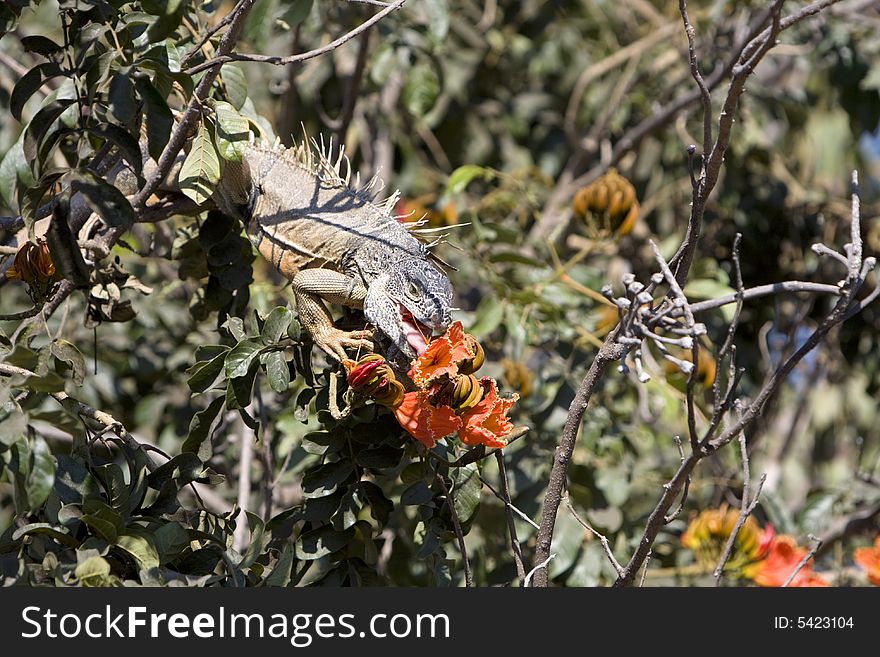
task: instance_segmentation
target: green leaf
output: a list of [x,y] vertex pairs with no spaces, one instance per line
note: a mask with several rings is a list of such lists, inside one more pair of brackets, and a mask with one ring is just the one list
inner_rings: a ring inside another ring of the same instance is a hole
[[243,32],[245,40],[251,44],[259,52],[265,52],[266,43],[272,31],[273,23],[273,18],[278,8],[278,0],[265,0],[255,4],[253,8],[249,13],[246,20]]
[[291,321],[292,315],[289,309],[280,306],[273,309],[267,317],[261,333],[261,339],[265,345],[272,345],[277,343],[286,332]]
[[187,380],[187,384],[192,391],[199,393],[204,392],[210,388],[223,370],[226,357],[229,349],[225,347],[223,351],[212,358],[208,361],[199,362],[190,367],[186,372],[190,375]]
[[30,446],[30,457],[32,461],[27,477],[26,483],[29,507],[31,511],[36,513],[42,507],[53,487],[55,476],[55,460],[47,443],[42,437],[35,435]]
[[172,521],[164,524],[155,531],[152,535],[154,545],[161,563],[165,564],[173,560],[189,547],[190,543],[190,536],[186,529],[176,522]]
[[26,52],[31,52],[46,56],[52,54],[61,50],[61,46],[47,37],[40,35],[23,36],[20,41],[22,46]]
[[25,157],[23,149],[24,132],[22,132],[18,139],[8,150],[0,163],[0,195],[7,206],[14,209],[18,206],[16,191],[19,182],[24,188],[28,188],[34,184],[34,178],[28,161]]
[[393,509],[393,502],[387,498],[381,488],[375,483],[368,481],[360,481],[359,485],[367,502],[369,505],[371,514],[381,527],[387,524],[390,514]]
[[544,268],[549,267],[547,263],[518,252],[498,252],[493,254],[489,257],[489,261],[494,263],[501,262],[509,262],[526,265],[537,268]]
[[305,474],[302,481],[303,497],[307,499],[332,495],[343,484],[351,479],[354,473],[353,464],[347,460],[342,460],[325,464],[311,470]]
[[345,548],[355,536],[355,529],[351,528],[343,532],[338,532],[331,525],[327,525],[303,534],[296,541],[295,550],[297,558],[304,560],[316,560]]
[[226,405],[228,410],[233,410],[246,408],[250,404],[254,383],[259,367],[259,362],[254,360],[246,375],[228,380],[226,394]]
[[314,0],[291,0],[287,3],[287,8],[281,17],[290,27],[294,27],[307,19],[311,11]]
[[108,93],[109,107],[110,112],[121,124],[126,125],[133,121],[137,112],[137,105],[135,101],[135,86],[131,80],[130,68],[126,67],[117,71],[111,79]]
[[425,504],[431,501],[433,497],[432,493],[426,482],[422,478],[412,484],[401,493],[400,499],[400,503],[405,506]]
[[153,159],[158,161],[167,145],[174,122],[172,113],[165,99],[147,78],[137,78],[136,85],[138,90],[145,103],[146,109],[146,117],[148,152]]
[[[250,531],[250,535],[247,549],[244,554],[241,561],[237,566],[243,570],[250,567],[256,560],[264,550],[267,536],[265,530],[265,525],[261,518],[255,514],[245,511]],[[238,518],[237,522],[241,522],[242,518]]]
[[249,142],[249,122],[230,103],[222,101],[215,101],[214,106],[217,121],[216,132],[217,151],[225,160],[241,162],[245,147]]
[[129,132],[122,128],[113,124],[107,123],[102,125],[88,128],[89,132],[102,139],[109,141],[118,147],[120,156],[131,165],[132,169],[139,178],[142,176],[142,155],[137,141]]
[[109,563],[101,556],[94,555],[89,557],[77,566],[74,573],[76,578],[84,587],[102,587],[107,586],[107,582],[110,577],[111,568]]
[[310,454],[317,455],[326,455],[337,453],[342,450],[345,445],[345,439],[341,432],[316,431],[307,433],[303,436],[301,443],[303,450]]
[[473,517],[479,507],[482,484],[479,477],[479,471],[476,464],[469,464],[466,466],[452,470],[451,477],[454,485],[451,491],[454,502],[453,506],[461,522],[466,523]]
[[53,356],[59,360],[68,364],[72,369],[74,383],[78,386],[82,386],[84,380],[85,370],[85,363],[83,355],[76,346],[66,340],[58,339],[51,343],[50,350]]
[[378,470],[393,468],[397,466],[403,456],[403,450],[392,447],[388,445],[382,445],[378,447],[363,450],[356,455],[356,462],[360,465],[367,468]]
[[149,485],[153,488],[158,490],[165,484],[173,480],[181,487],[195,480],[202,472],[203,464],[196,454],[189,452],[185,452],[176,456],[166,463],[160,466],[148,476]]
[[282,587],[287,586],[291,580],[291,573],[295,555],[294,546],[289,543],[285,543],[282,553],[272,570],[272,572],[264,579],[265,585]]
[[33,170],[41,172],[45,163],[37,161],[37,152],[38,146],[47,134],[52,132],[53,126],[64,111],[76,101],[72,99],[57,99],[46,103],[36,114],[27,126],[23,143],[24,155],[29,162],[34,163]]
[[288,365],[284,357],[282,352],[275,351],[267,354],[266,359],[266,368],[268,380],[271,388],[276,392],[280,393],[284,392],[288,389],[290,382],[290,374]]
[[428,62],[419,62],[408,72],[402,95],[405,107],[412,116],[421,120],[433,107],[440,92],[440,81],[439,76],[433,65]]
[[220,165],[216,150],[212,141],[210,131],[206,123],[202,122],[199,127],[198,134],[192,140],[190,151],[183,163],[179,176],[179,184],[182,192],[199,205],[205,203],[211,196],[220,178]]
[[146,570],[160,566],[160,561],[157,549],[150,536],[145,534],[126,533],[119,536],[115,544],[126,552],[135,559],[140,569]]
[[307,423],[309,415],[309,406],[312,400],[316,397],[316,391],[312,388],[304,388],[296,398],[294,412],[294,416],[299,422]]
[[89,169],[79,169],[70,172],[71,188],[71,193],[80,193],[93,211],[99,214],[106,224],[113,227],[128,228],[135,223],[135,215],[132,206],[119,189],[112,185]]
[[99,484],[89,472],[80,458],[59,454],[57,458],[57,468],[54,488],[55,492],[63,503],[81,503],[86,496],[99,493]]
[[497,295],[489,294],[480,301],[475,313],[475,322],[467,331],[479,339],[484,337],[491,333],[498,327],[503,319],[504,313],[504,305]]
[[125,525],[123,518],[109,506],[98,498],[90,497],[83,502],[83,514],[80,520],[91,528],[96,536],[110,543],[114,543]]
[[247,79],[242,69],[236,64],[228,63],[223,65],[221,73],[221,78],[225,86],[227,99],[235,110],[241,110],[247,99],[248,90]]
[[227,378],[232,379],[246,375],[255,359],[259,356],[264,347],[261,343],[251,339],[247,339],[240,342],[225,355],[225,371]]
[[346,530],[353,526],[357,522],[359,513],[362,505],[358,495],[358,487],[352,486],[343,496],[337,509],[331,517],[331,523],[335,530],[341,532]]
[[181,447],[181,451],[195,453],[202,462],[207,461],[212,455],[211,435],[217,423],[216,421],[225,403],[225,397],[221,396],[212,401],[208,407],[194,415],[190,424],[188,436]]
[[495,171],[476,165],[470,164],[459,167],[451,173],[448,179],[445,190],[447,194],[454,194],[462,192],[471,182],[477,178],[482,178],[488,181],[495,176]]
[[126,484],[123,472],[120,466],[114,463],[110,463],[103,465],[94,467],[93,472],[104,488],[107,498],[112,508],[124,516],[128,516],[130,491]]
[[22,76],[15,85],[9,100],[9,111],[16,120],[21,121],[24,105],[46,80],[61,74],[59,67],[55,63],[47,62],[33,67]]
[[12,540],[16,541],[23,536],[35,534],[40,535],[46,535],[60,543],[66,546],[76,548],[80,544],[77,540],[61,529],[53,526],[48,523],[32,523],[16,529],[12,536]]

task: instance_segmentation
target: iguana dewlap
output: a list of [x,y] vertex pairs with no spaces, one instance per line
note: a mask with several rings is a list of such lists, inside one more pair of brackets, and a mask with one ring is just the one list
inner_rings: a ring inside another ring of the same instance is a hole
[[[300,322],[320,348],[338,360],[347,358],[346,349],[372,350],[371,331],[343,331],[335,327],[325,302],[356,308],[410,360],[426,350],[426,337],[449,326],[452,288],[448,279],[429,259],[429,250],[393,214],[396,195],[381,203],[374,202],[373,181],[365,186],[350,185],[350,167],[342,156],[334,164],[317,148],[304,144],[291,148],[253,144],[246,146],[241,163],[226,162],[214,199],[221,210],[239,217],[247,227],[247,233],[259,252],[292,282]],[[348,166],[346,175],[342,176],[342,165]]]

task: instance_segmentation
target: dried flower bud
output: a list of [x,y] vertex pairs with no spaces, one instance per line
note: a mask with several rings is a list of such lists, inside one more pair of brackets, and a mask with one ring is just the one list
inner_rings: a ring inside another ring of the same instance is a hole
[[458,362],[458,369],[461,374],[472,374],[480,369],[485,361],[485,356],[483,348],[475,338],[469,334],[464,334],[463,342],[473,357]]
[[450,405],[453,409],[460,411],[474,406],[482,400],[484,393],[483,385],[472,375],[464,375],[457,378],[455,382]]
[[43,286],[56,280],[56,268],[52,260],[48,244],[42,241],[24,243],[16,253],[13,264],[6,272],[6,278],[21,280],[31,285]]
[[589,185],[579,190],[573,199],[573,213],[586,222],[590,230],[598,236],[613,234],[620,236],[628,234],[632,229],[638,217],[639,207],[634,186],[626,179],[619,175],[616,170],[610,169],[607,173]]

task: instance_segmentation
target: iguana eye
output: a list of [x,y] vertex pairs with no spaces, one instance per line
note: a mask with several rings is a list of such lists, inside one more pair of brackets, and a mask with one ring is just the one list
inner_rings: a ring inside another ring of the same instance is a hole
[[407,295],[411,298],[415,299],[419,297],[419,288],[414,282],[410,281],[407,288]]

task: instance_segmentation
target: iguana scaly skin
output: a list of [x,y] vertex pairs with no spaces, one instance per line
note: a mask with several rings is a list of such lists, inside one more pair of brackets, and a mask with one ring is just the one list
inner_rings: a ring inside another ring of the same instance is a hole
[[422,353],[432,332],[444,330],[451,322],[452,287],[447,277],[431,262],[428,248],[393,215],[397,194],[383,202],[375,202],[376,178],[365,185],[351,184],[351,166],[342,154],[335,163],[329,161],[322,148],[305,142],[292,148],[254,144],[246,145],[241,163],[227,162],[213,198],[221,210],[241,219],[252,242],[263,256],[292,283],[300,322],[320,348],[338,360],[347,358],[346,349],[372,350],[371,331],[344,331],[335,327],[325,302],[362,309],[366,318],[409,360]]

